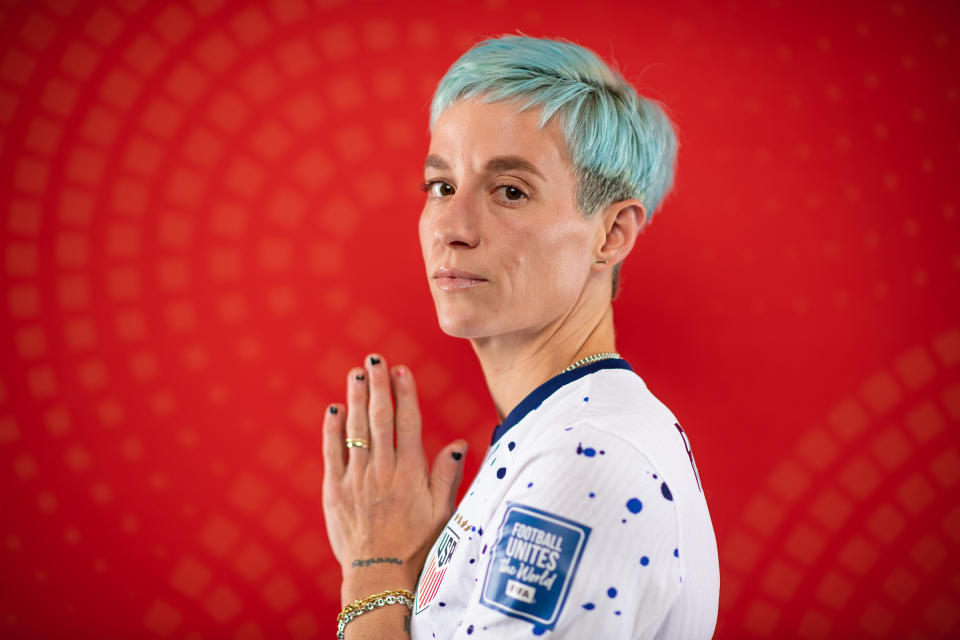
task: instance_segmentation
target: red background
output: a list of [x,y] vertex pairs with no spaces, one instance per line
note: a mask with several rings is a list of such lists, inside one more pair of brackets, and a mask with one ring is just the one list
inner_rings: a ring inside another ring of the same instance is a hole
[[346,371],[373,350],[412,368],[421,390],[429,456],[458,435],[470,439],[466,478],[474,473],[497,419],[469,343],[447,337],[437,326],[416,234],[430,97],[443,72],[472,42],[507,32],[572,39],[613,60],[642,93],[666,102],[680,130],[677,185],[622,267],[623,294],[614,304],[619,350],[685,426],[704,482],[720,549],[721,599],[717,638],[935,638],[960,634],[960,453],[960,362],[958,202],[960,32],[955,3],[733,1],[570,5],[505,2],[372,3],[208,0],[87,2],[7,0],[0,5],[0,191],[3,201],[0,319],[0,637],[153,637],[183,639],[329,638],[339,606],[339,571],[326,542],[320,506],[320,420],[326,403],[343,400]]

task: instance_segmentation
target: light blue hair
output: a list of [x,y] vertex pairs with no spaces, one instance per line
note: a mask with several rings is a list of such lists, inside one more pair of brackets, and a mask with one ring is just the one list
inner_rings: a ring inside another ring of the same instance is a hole
[[[577,203],[580,215],[586,220],[611,203],[635,197],[645,205],[648,225],[656,209],[673,185],[678,144],[672,123],[659,102],[639,95],[617,70],[612,69],[593,51],[564,39],[535,38],[524,35],[506,34],[476,43],[450,67],[437,86],[430,109],[429,129],[431,133],[440,114],[458,100],[481,95],[483,103],[516,99],[522,102],[519,112],[535,106],[543,108],[537,125],[542,129],[557,112],[577,179]],[[613,269],[611,298],[617,298],[621,261]]]

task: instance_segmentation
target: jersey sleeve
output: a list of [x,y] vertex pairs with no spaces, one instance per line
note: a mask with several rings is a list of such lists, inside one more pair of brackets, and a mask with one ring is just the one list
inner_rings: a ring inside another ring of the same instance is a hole
[[640,639],[653,638],[682,587],[678,513],[668,482],[641,451],[622,437],[580,422],[543,446],[527,443],[539,450],[527,456],[518,451],[516,468],[507,467],[503,480],[510,482],[503,503],[498,506],[484,539],[477,582],[454,638],[516,638],[543,635],[559,639],[606,638]]

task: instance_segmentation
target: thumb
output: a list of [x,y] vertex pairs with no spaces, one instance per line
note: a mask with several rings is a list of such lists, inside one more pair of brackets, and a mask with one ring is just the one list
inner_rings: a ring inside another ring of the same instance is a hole
[[448,511],[453,511],[458,488],[462,479],[466,452],[469,446],[465,440],[457,440],[443,448],[437,455],[432,466],[430,477],[430,486],[434,504],[438,508]]

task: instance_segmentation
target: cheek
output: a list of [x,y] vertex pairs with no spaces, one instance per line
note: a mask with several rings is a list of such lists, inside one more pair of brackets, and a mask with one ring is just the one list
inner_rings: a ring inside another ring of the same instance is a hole
[[534,249],[529,252],[542,265],[549,266],[554,274],[565,274],[578,271],[588,242],[582,227],[570,226],[541,227],[536,233],[531,234],[524,239],[524,244]]
[[565,297],[576,294],[582,286],[585,275],[582,266],[584,253],[587,249],[587,240],[581,227],[554,227],[515,229],[510,237],[509,255],[513,256],[510,263],[516,277],[515,286],[523,290],[518,292],[526,300],[530,301],[558,296]]

